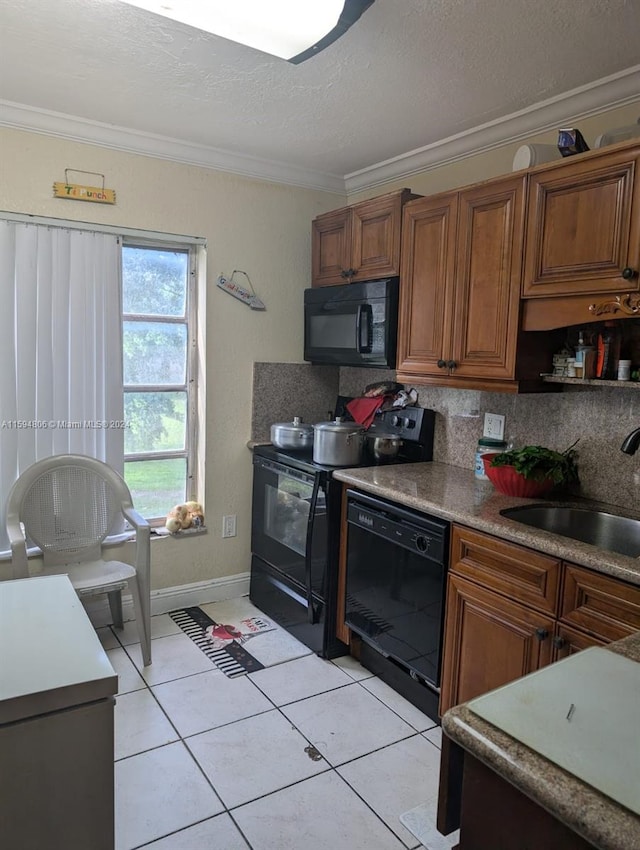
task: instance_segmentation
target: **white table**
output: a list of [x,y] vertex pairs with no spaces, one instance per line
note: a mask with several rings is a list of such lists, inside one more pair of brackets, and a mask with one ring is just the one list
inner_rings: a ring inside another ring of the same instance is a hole
[[0,820],[3,846],[24,850],[40,850],[44,847],[68,850],[114,850],[113,712],[117,678],[84,609],[66,575],[0,582]]

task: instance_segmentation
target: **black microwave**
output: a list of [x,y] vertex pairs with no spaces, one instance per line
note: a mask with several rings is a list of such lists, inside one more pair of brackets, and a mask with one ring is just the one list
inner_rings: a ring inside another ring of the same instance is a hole
[[399,277],[386,279],[306,289],[304,293],[304,359],[315,364],[330,364],[340,366],[357,366],[395,369],[396,359]]

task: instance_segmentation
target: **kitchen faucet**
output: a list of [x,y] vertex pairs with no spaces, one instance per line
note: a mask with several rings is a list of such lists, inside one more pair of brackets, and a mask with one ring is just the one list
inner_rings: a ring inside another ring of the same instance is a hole
[[622,444],[621,451],[630,455],[633,455],[638,449],[640,445],[640,428],[637,428],[626,436]]

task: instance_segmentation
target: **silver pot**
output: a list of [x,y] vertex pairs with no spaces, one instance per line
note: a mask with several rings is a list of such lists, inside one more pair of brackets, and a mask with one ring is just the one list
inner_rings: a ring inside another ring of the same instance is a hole
[[370,433],[366,435],[368,445],[368,449],[376,461],[386,461],[391,460],[397,456],[402,445],[403,441],[399,436],[383,434]]
[[314,439],[314,427],[309,424],[303,424],[300,417],[294,417],[293,422],[285,423],[276,423],[272,425],[270,431],[271,441],[277,448],[293,450],[300,449],[309,449],[313,445]]
[[319,423],[314,426],[315,433],[314,437],[313,456],[314,462],[324,465],[335,466],[354,466],[359,464],[361,460],[365,428],[354,422],[343,422],[338,418],[333,422],[327,422]]

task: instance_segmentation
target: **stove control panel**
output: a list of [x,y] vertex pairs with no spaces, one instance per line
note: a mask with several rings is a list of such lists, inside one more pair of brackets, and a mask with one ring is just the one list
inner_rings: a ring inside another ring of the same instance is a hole
[[373,424],[370,428],[369,432],[399,436],[403,441],[401,454],[405,460],[428,461],[433,459],[433,445],[435,421],[435,411],[418,407],[408,407],[403,409],[387,411],[377,415]]
[[396,411],[392,410],[384,412],[376,416],[372,429],[378,431],[396,435],[411,440],[420,441],[423,422],[427,422],[434,412],[417,407],[409,407]]

